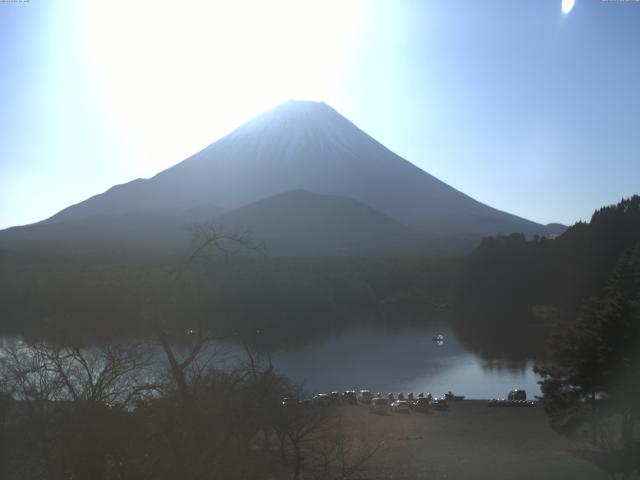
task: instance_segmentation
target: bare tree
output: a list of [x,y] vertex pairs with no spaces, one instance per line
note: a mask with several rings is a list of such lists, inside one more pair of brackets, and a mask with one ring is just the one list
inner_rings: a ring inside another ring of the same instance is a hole
[[324,407],[311,406],[308,408],[296,405],[288,409],[282,428],[287,438],[291,444],[293,452],[293,476],[294,480],[299,480],[302,471],[305,454],[305,448],[306,444],[313,445],[313,441],[320,435],[328,432],[331,428],[331,423],[334,417],[332,409]]
[[[196,223],[191,227],[192,237],[192,252],[185,265],[175,270],[174,274],[176,281],[182,282],[185,276],[191,269],[197,259],[204,259],[209,260],[213,257],[221,254],[226,258],[243,250],[260,250],[260,245],[249,237],[246,231],[230,231],[219,225],[211,223]],[[212,333],[200,318],[194,328],[188,328],[188,333],[193,340],[189,351],[181,360],[176,353],[167,330],[161,326],[160,322],[156,322],[156,333],[161,347],[167,358],[171,376],[181,396],[185,399],[189,396],[187,373],[191,367],[195,367],[195,372],[200,376],[208,364],[210,359],[201,364],[199,356],[215,341],[223,340],[226,336]],[[202,278],[194,287],[198,292],[194,295],[201,298],[206,295],[201,289]]]
[[18,407],[15,416],[20,420],[23,450],[30,457],[22,462],[36,478],[56,479],[61,478],[105,478],[108,470],[121,463],[121,440],[126,429],[126,419],[135,401],[150,395],[156,395],[160,386],[154,373],[147,348],[139,344],[125,344],[86,348],[67,345],[61,346],[40,342],[32,344],[16,341],[2,347],[2,383],[17,401]]
[[222,254],[225,258],[239,253],[244,250],[255,251],[261,251],[265,245],[261,242],[257,242],[252,238],[247,230],[228,230],[223,226],[211,222],[207,223],[200,223],[194,224],[191,228],[193,246],[191,255],[188,260],[189,264],[198,258],[210,258],[213,256]]
[[338,420],[327,433],[317,440],[312,452],[309,471],[311,476],[316,480],[346,480],[358,478],[363,471],[366,465],[382,449],[384,441],[373,441],[363,436],[346,431],[342,421]]

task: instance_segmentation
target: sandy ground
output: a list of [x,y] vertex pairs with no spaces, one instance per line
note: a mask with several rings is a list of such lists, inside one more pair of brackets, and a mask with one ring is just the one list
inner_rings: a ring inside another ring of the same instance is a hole
[[440,412],[379,415],[370,413],[366,405],[340,407],[346,426],[374,441],[384,441],[384,445],[368,463],[361,477],[372,479],[530,479],[534,480],[547,479],[606,479],[610,477],[588,461],[581,459],[570,451],[589,448],[585,441],[578,439],[571,440],[556,434],[549,428],[544,410],[540,407],[524,408],[489,408],[486,401],[467,400],[451,403],[448,411]]

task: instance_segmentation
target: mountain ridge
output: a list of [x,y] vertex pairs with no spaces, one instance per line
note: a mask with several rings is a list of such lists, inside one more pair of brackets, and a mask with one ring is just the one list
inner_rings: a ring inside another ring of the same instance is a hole
[[131,252],[167,250],[178,252],[192,248],[191,235],[195,224],[211,225],[217,229],[241,234],[264,246],[258,253],[277,256],[286,255],[393,255],[400,251],[405,254],[438,253],[453,253],[472,248],[473,243],[465,239],[452,240],[432,236],[405,226],[364,204],[348,197],[317,194],[298,189],[277,194],[224,213],[214,206],[203,206],[175,214],[141,214],[129,213],[102,217],[98,219],[67,220],[50,224],[42,223],[24,227],[13,227],[0,233],[0,247],[27,250],[38,249],[43,243],[56,250],[106,250],[114,252]]
[[138,179],[115,186],[102,193],[64,209],[37,225],[51,225],[66,221],[94,220],[125,214],[160,215],[176,215],[203,205],[214,205],[222,214],[283,192],[302,190],[317,194],[351,198],[411,229],[439,236],[482,237],[488,235],[522,232],[528,235],[546,235],[559,233],[557,225],[545,226],[487,206],[441,181],[388,149],[323,102],[288,101],[258,116],[186,159],[148,179]]

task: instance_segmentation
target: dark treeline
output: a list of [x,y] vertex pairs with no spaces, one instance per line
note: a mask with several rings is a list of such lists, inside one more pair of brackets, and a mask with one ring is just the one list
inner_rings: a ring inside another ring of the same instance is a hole
[[589,427],[591,440],[595,448],[578,453],[613,475],[627,475],[639,467],[640,447],[637,436],[640,412],[640,195],[634,197],[596,211],[589,224],[578,223],[556,239],[526,239],[521,235],[485,239],[463,264],[453,295],[457,321],[464,336],[475,338],[471,344],[483,348],[500,345],[526,349],[527,342],[547,347],[544,361],[534,369],[541,378],[542,401],[553,429],[563,434],[588,433],[584,426]]
[[594,443],[610,443],[611,428],[603,428],[606,423],[617,417],[613,430],[619,434],[622,446],[627,450],[634,450],[636,459],[640,459],[640,443],[634,444],[634,429],[640,417],[640,241],[634,248],[626,251],[619,259],[607,280],[602,294],[585,301],[575,319],[559,322],[549,340],[550,362],[535,369],[543,379],[541,383],[545,407],[550,416],[552,426],[562,432],[570,432],[582,423],[591,423],[591,436]]
[[91,255],[31,255],[10,253],[0,257],[0,315],[3,333],[16,333],[32,338],[58,336],[79,338],[86,334],[95,339],[108,339],[114,336],[146,336],[159,322],[167,328],[183,330],[205,325],[223,334],[252,342],[304,342],[351,326],[358,321],[397,321],[402,318],[422,320],[448,306],[452,279],[455,275],[456,261],[451,259],[407,258],[340,258],[334,257],[296,258],[252,256],[216,257],[187,264],[184,257],[97,254]]
[[[490,349],[500,343],[506,351],[537,350],[537,356],[541,353],[540,346],[555,322],[560,319],[568,320],[576,317],[584,300],[602,294],[608,277],[619,258],[640,241],[640,196],[634,196],[617,204],[599,209],[593,215],[589,223],[579,222],[555,239],[536,237],[531,240],[520,234],[485,238],[475,251],[470,254],[460,269],[453,295],[457,323],[464,338],[472,338],[482,348]],[[531,335],[522,335],[523,328],[528,329]],[[517,342],[524,337],[525,341]]]

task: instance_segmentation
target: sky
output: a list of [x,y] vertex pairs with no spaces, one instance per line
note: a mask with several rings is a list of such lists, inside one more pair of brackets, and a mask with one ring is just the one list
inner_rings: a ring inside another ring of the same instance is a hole
[[290,98],[325,101],[388,148],[452,186],[489,205],[541,223],[587,221],[595,209],[640,192],[640,1],[577,0],[569,13],[562,10],[562,0],[461,0],[243,1],[135,1],[26,0],[0,3],[0,228],[36,222],[119,183],[149,177],[191,155],[258,114]]

